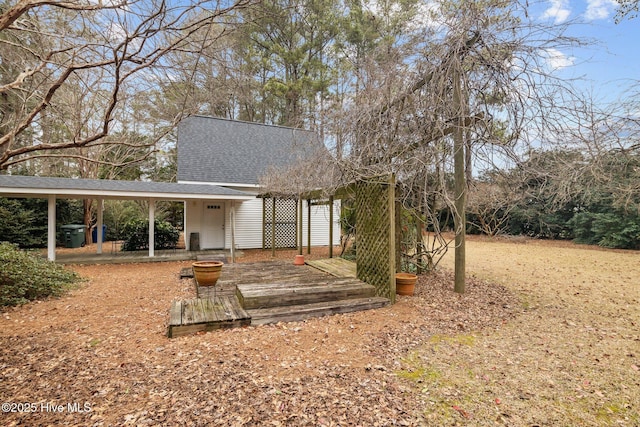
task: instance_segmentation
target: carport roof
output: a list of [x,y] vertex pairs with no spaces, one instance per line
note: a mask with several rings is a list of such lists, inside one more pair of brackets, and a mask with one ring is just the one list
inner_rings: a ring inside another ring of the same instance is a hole
[[0,196],[9,197],[25,197],[36,198],[54,195],[58,198],[80,198],[93,197],[97,198],[132,199],[183,200],[190,199],[209,199],[248,200],[256,197],[245,192],[214,185],[155,182],[83,179],[4,175],[0,175]]

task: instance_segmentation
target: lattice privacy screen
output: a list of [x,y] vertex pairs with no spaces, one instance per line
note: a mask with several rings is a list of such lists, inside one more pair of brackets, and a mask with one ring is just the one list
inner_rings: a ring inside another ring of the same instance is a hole
[[[275,248],[293,248],[297,247],[297,229],[296,225],[297,213],[297,200],[293,199],[281,199],[265,198],[263,207],[264,227],[263,233],[264,237],[264,249],[272,249],[272,232],[275,220]],[[273,203],[275,199],[275,219],[274,221]]]
[[373,180],[356,182],[356,250],[357,278],[376,287],[376,295],[389,298],[395,302],[395,184],[393,176]]

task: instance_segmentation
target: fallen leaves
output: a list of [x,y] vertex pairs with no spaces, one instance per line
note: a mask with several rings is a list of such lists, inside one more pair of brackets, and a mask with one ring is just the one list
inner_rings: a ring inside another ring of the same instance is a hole
[[468,419],[471,418],[471,415],[466,411],[457,405],[453,405],[452,408],[453,409],[458,412],[461,416]]
[[[537,245],[518,245],[529,250],[504,282],[518,285],[501,286],[470,276],[464,296],[452,293],[452,276],[444,272],[421,276],[414,297],[400,297],[394,306],[367,312],[345,314],[299,322],[219,331],[169,340],[165,337],[170,301],[194,296],[192,282],[176,278],[184,263],[163,263],[111,266],[85,266],[76,268],[91,281],[68,296],[9,310],[0,317],[0,395],[2,401],[89,402],[91,413],[11,413],[2,415],[2,425],[97,425],[329,426],[450,425],[580,425],[637,425],[640,390],[637,357],[638,334],[629,324],[638,324],[637,289],[620,283],[618,299],[596,298],[600,284],[562,282],[556,275],[571,272],[567,265],[547,272],[530,249]],[[509,263],[518,253],[512,245],[482,261]],[[551,278],[547,283],[529,271],[533,267]],[[545,246],[544,263],[554,263],[554,255]],[[477,248],[468,248],[470,260]],[[270,260],[270,253],[258,255]]]

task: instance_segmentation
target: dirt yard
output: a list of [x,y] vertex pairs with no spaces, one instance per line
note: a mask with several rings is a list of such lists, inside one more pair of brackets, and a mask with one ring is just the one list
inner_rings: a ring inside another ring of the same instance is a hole
[[[170,340],[165,336],[171,300],[194,296],[191,280],[179,280],[178,273],[187,262],[72,267],[88,280],[67,296],[0,312],[0,399],[4,402],[0,425],[138,425],[295,426],[470,425],[546,426],[565,425],[640,426],[640,252],[612,251],[551,242],[470,239],[467,254],[469,280],[465,296],[452,293],[452,253],[442,262],[443,272],[420,277],[417,296],[400,298],[393,307],[305,321],[222,331]],[[248,251],[242,261],[270,259],[270,254]],[[278,252],[281,258],[293,261],[293,252]],[[312,257],[325,256],[320,249]]]

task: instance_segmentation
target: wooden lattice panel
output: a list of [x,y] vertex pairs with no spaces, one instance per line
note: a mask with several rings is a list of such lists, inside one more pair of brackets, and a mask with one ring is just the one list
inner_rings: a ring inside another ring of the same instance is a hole
[[[297,200],[293,199],[275,199],[275,248],[295,248],[297,245]],[[274,220],[273,209],[273,198],[266,198],[264,205],[264,238],[265,248],[272,248],[272,230]]]
[[356,184],[356,251],[357,277],[361,280],[372,285],[376,288],[376,295],[389,298],[393,301],[395,300],[395,212],[394,205],[395,193],[393,176],[377,180],[361,181]]

